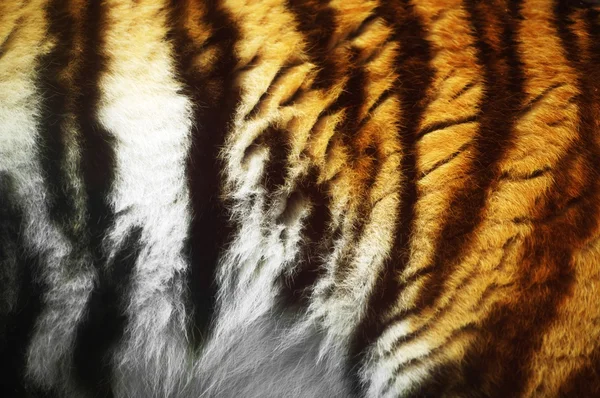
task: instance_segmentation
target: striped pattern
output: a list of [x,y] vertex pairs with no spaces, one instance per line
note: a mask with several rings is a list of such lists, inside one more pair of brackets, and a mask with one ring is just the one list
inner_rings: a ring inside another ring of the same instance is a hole
[[600,396],[600,7],[593,1],[501,0],[262,0],[11,0],[0,2],[0,396],[45,397],[225,397]]

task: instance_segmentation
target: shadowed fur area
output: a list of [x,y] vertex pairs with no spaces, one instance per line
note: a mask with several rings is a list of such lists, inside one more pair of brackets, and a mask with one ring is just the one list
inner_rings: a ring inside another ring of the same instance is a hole
[[600,4],[589,0],[0,0],[0,397],[144,398],[262,397],[591,397],[600,395]]

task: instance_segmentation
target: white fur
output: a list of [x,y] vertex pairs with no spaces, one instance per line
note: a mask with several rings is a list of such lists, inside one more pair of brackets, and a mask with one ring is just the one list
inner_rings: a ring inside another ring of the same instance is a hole
[[43,26],[40,22],[40,13],[35,9],[41,7],[36,1],[28,5],[30,14],[21,23],[27,26],[15,38],[0,61],[0,92],[2,96],[0,103],[0,172],[5,173],[14,181],[13,200],[20,205],[24,216],[23,225],[18,227],[26,246],[19,249],[30,253],[40,259],[39,269],[35,270],[36,278],[47,286],[42,298],[43,309],[36,321],[27,354],[27,373],[32,381],[44,387],[60,387],[66,390],[71,388],[67,377],[70,364],[70,352],[74,339],[74,334],[93,284],[95,276],[86,256],[74,257],[70,243],[50,219],[46,207],[46,192],[38,158],[38,118],[41,99],[35,87],[34,75],[35,59],[49,49],[46,43],[42,42]]
[[[159,5],[146,5],[139,9],[140,17],[156,17],[156,30],[151,33],[130,14],[123,18],[118,6],[110,10],[108,17],[112,23],[106,42],[112,62],[100,82],[101,95],[98,116],[99,122],[114,139],[117,169],[111,195],[111,202],[117,215],[114,227],[108,232],[111,254],[119,248],[132,228],[141,227],[141,248],[132,275],[126,312],[128,319],[124,337],[117,348],[113,359],[116,375],[115,386],[116,396],[169,396],[185,384],[191,356],[187,345],[184,283],[187,264],[182,255],[184,243],[191,218],[185,170],[190,141],[191,107],[189,100],[180,94],[181,86],[173,77],[173,66],[168,43],[160,40],[165,14],[155,9]],[[135,38],[139,35],[148,35],[148,39],[142,44]]]
[[[108,0],[103,3],[108,11],[104,43],[108,66],[101,76],[96,119],[114,144],[116,173],[107,199],[116,216],[103,241],[103,249],[110,260],[121,249],[133,228],[141,228],[140,251],[132,273],[126,300],[127,322],[123,336],[111,353],[112,385],[116,397],[350,397],[346,376],[346,344],[359,319],[391,241],[390,224],[370,223],[351,263],[351,273],[332,299],[318,300],[306,313],[286,314],[276,309],[277,276],[294,273],[305,220],[314,204],[302,196],[292,209],[286,209],[288,198],[308,168],[308,161],[299,159],[321,110],[310,103],[287,111],[277,109],[277,102],[285,95],[281,91],[257,121],[244,121],[244,116],[267,89],[280,64],[300,49],[286,47],[284,40],[275,44],[286,56],[250,73],[242,84],[249,92],[235,113],[235,119],[223,149],[225,193],[233,202],[230,215],[239,225],[217,266],[218,306],[210,336],[198,352],[193,351],[186,330],[184,274],[188,266],[181,254],[192,217],[185,174],[192,124],[192,106],[175,74],[170,44],[164,40],[167,15],[159,4],[139,4],[133,13],[124,2]],[[40,277],[47,287],[43,297],[43,308],[29,346],[27,368],[31,383],[42,388],[55,388],[61,396],[83,397],[71,379],[76,331],[97,278],[89,250],[77,251],[49,218],[39,160],[39,96],[34,83],[34,59],[28,59],[25,77],[0,80],[0,93],[9,92],[8,99],[0,102],[0,171],[6,171],[16,180],[16,196],[26,215],[23,231],[27,249],[40,255]],[[295,161],[284,185],[269,197],[259,182],[272,155],[268,147],[258,149],[244,159],[245,150],[270,124],[293,129],[290,155]],[[334,223],[339,223],[344,213],[350,210],[344,238],[338,240],[325,260],[327,275],[315,290],[316,297],[332,282],[332,274],[341,253],[353,244],[348,238],[356,214],[349,197],[334,200],[338,207],[332,210]],[[64,126],[70,135],[67,164],[73,182],[83,197],[75,139],[78,132],[69,114]],[[328,104],[339,94],[339,88],[333,93],[306,93],[306,98]],[[391,196],[373,209],[373,217],[390,217],[384,202],[397,200]],[[79,216],[83,221],[83,198],[77,196]],[[243,19],[251,20],[253,11],[249,8]],[[276,221],[285,210],[287,216],[285,222]],[[303,77],[314,68],[306,63]],[[320,148],[332,137],[325,133]],[[299,34],[294,43],[300,48],[302,41]],[[139,20],[146,18],[152,29]]]

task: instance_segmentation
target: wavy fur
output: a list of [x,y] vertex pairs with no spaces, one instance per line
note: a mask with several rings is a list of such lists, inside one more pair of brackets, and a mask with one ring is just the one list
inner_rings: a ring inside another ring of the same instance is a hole
[[262,0],[6,0],[0,3],[0,342],[1,396],[80,397],[227,397],[600,396],[600,9],[593,1],[499,0]]

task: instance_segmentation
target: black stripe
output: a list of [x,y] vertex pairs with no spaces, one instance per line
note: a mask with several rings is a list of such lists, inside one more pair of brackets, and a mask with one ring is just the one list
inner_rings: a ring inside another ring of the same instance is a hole
[[376,8],[360,23],[360,25],[356,28],[347,36],[346,41],[351,41],[355,39],[364,33],[367,29],[369,27],[373,24],[375,20],[379,18],[378,12]]
[[302,85],[300,85],[293,94],[288,97],[290,98],[283,99],[280,104],[280,107],[284,107],[293,105],[295,103],[299,100],[305,91]]
[[[81,170],[85,194],[88,235],[78,240],[87,239],[88,246],[91,251],[93,264],[99,275],[87,305],[87,315],[78,326],[73,358],[74,376],[77,383],[82,389],[96,392],[97,396],[111,397],[111,369],[108,362],[111,348],[123,333],[125,324],[121,317],[121,311],[117,303],[121,302],[127,280],[120,280],[122,272],[130,273],[136,258],[131,258],[128,264],[114,264],[114,268],[107,268],[106,255],[101,244],[108,228],[113,224],[115,215],[110,203],[110,191],[116,168],[115,160],[114,137],[102,128],[96,117],[100,96],[99,80],[108,60],[102,52],[104,44],[103,33],[106,28],[106,5],[99,1],[91,1],[84,10],[81,23],[82,31],[75,33],[81,35],[81,43],[80,66],[76,73],[73,85],[73,98],[75,121],[80,130],[79,142],[81,154]],[[134,247],[123,247],[123,251],[138,250]],[[123,244],[133,244],[130,237]],[[66,2],[65,7],[72,5]]]
[[[577,153],[587,153],[588,172],[589,200],[579,212],[588,222],[582,223],[584,227],[582,237],[588,240],[595,231],[599,213],[598,198],[600,191],[600,167],[597,162],[600,157],[600,149],[598,145],[598,126],[597,121],[600,117],[600,96],[598,92],[600,84],[600,72],[597,67],[600,63],[600,10],[590,9],[585,11],[583,17],[589,41],[589,58],[582,62],[581,57],[581,49],[573,45],[575,36],[569,28],[571,24],[569,17],[573,5],[565,1],[560,1],[556,9],[557,17],[557,26],[562,43],[566,50],[568,58],[572,65],[578,68],[579,76],[579,88],[582,94],[577,97],[577,101],[580,108],[580,128],[582,139],[582,147],[577,149]],[[560,390],[561,396],[600,396],[600,390],[600,347],[596,346],[592,352],[587,355],[588,363],[570,374]]]
[[77,332],[78,337],[73,354],[75,376],[78,383],[88,391],[93,391],[96,397],[113,397],[111,359],[112,350],[117,342],[122,337],[127,321],[126,310],[129,288],[132,274],[142,246],[141,240],[142,232],[141,226],[131,229],[122,242],[111,263],[99,271],[98,280],[88,302],[85,319],[79,326]]
[[[268,98],[276,88],[284,82],[287,75],[293,72],[293,69],[303,64],[299,61],[295,60],[281,66],[271,81],[268,87],[251,110],[244,116],[244,120],[248,121],[256,118],[260,118],[260,113],[262,109],[264,100]],[[302,91],[301,84],[296,91],[286,99],[281,100],[280,106],[286,106],[291,104],[295,101],[294,97],[300,96],[299,91]],[[249,70],[254,65],[251,61],[244,69]],[[255,56],[256,59],[259,56]]]
[[269,93],[269,89],[267,89],[259,98],[259,99],[253,107],[244,117],[244,121],[250,121],[250,120],[259,118],[262,107],[265,100],[268,97]]
[[[390,349],[384,353],[387,356],[393,356],[403,346],[414,340],[419,338],[429,330],[431,326],[436,324],[438,320],[444,318],[457,304],[456,297],[463,293],[462,290],[471,285],[473,281],[479,273],[478,269],[479,265],[460,281],[453,290],[443,306],[437,308],[434,314],[420,327],[396,340]],[[478,301],[469,309],[473,313],[477,313],[479,309],[491,294],[496,290],[510,286],[515,284],[511,283],[500,285],[492,282],[481,295]],[[502,249],[504,253],[494,270],[501,271],[504,267],[507,255],[511,247],[515,242],[515,237],[513,236],[503,244]],[[417,306],[406,310],[390,319],[386,324],[390,326],[404,318],[409,314],[417,313],[418,309]]]
[[332,52],[328,48],[329,42],[335,31],[335,13],[333,9],[328,6],[329,0],[322,1],[318,0],[287,0],[287,9],[292,12],[298,25],[297,28],[301,32],[308,42],[307,51],[312,61],[317,67],[319,71],[315,79],[313,86],[314,89],[327,89],[335,82],[338,71],[337,61],[333,56]]
[[[520,396],[536,377],[531,361],[542,347],[544,334],[554,322],[563,301],[571,295],[575,280],[572,258],[573,248],[582,246],[593,230],[598,214],[598,204],[589,205],[597,200],[597,179],[592,171],[588,176],[589,182],[582,192],[572,192],[581,189],[573,181],[573,173],[578,173],[577,162],[586,152],[585,147],[581,145],[589,127],[585,122],[592,106],[587,100],[594,97],[583,95],[579,100],[581,137],[565,153],[553,169],[553,188],[547,191],[534,211],[533,218],[541,221],[532,224],[533,230],[521,246],[526,250],[517,261],[520,273],[514,279],[517,296],[496,306],[481,323],[483,332],[482,340],[495,343],[482,346],[474,344],[465,355],[472,359],[464,362],[465,388],[481,390],[488,394],[492,392],[501,396]],[[559,4],[554,9],[558,36],[572,66],[577,67],[581,51],[577,44],[576,37],[569,29],[573,9]],[[580,80],[577,84],[581,90],[585,88]],[[561,217],[568,208],[569,217]],[[545,277],[538,277],[541,271]]]
[[369,122],[377,111],[379,107],[387,101],[393,94],[393,89],[385,89],[381,94],[368,110],[363,118],[360,122],[358,128],[361,129]]
[[[317,90],[321,89],[328,90],[344,76],[349,77],[343,91],[335,101],[322,111],[320,118],[343,109],[345,113],[344,121],[336,128],[334,136],[341,134],[344,143],[352,149],[352,155],[359,155],[351,140],[358,132],[360,106],[364,103],[365,97],[364,87],[365,75],[363,67],[358,65],[359,51],[354,49],[350,50],[349,58],[340,57],[339,53],[328,48],[336,28],[335,11],[328,6],[329,1],[307,0],[287,0],[288,7],[293,14],[298,24],[297,28],[306,38],[308,42],[307,51],[313,63],[317,65],[318,73],[311,88]],[[375,18],[375,13],[370,16]]]
[[[0,44],[0,60],[4,56],[15,38],[18,35],[19,31],[23,26],[23,18],[21,15],[14,23],[12,28],[8,34]],[[25,4],[21,4],[21,10]]]
[[510,181],[527,180],[538,178],[553,170],[550,166],[546,166],[540,169],[537,169],[529,173],[515,175],[515,174],[504,172],[501,174],[500,179],[505,179]]
[[70,99],[78,89],[59,79],[69,65],[75,32],[75,22],[69,13],[68,2],[56,0],[49,3],[46,10],[49,23],[48,34],[56,39],[56,47],[47,55],[41,58],[39,63],[41,71],[38,82],[42,96],[39,136],[39,156],[42,175],[47,192],[47,205],[50,218],[57,224],[68,238],[74,242],[80,241],[82,234],[82,223],[76,221],[82,214],[77,214],[76,205],[77,196],[74,184],[77,177],[69,174],[65,167],[68,133],[64,131],[64,124],[70,111],[69,106]]
[[[393,36],[388,36],[384,41],[384,42],[377,46],[371,53],[364,61],[364,64],[368,64],[373,61],[377,59],[381,56],[384,51],[390,44],[390,43],[394,42]],[[378,12],[381,12],[379,8],[378,7]]]
[[[311,213],[304,222],[303,237],[303,244],[297,259],[294,271],[291,275],[284,274],[278,279],[281,284],[280,297],[281,303],[284,307],[307,306],[312,286],[323,273],[322,257],[332,244],[331,237],[326,237],[326,231],[331,220],[328,206],[330,199],[326,192],[326,187],[317,183],[319,172],[318,168],[312,167],[307,172],[296,184],[295,193],[287,201],[286,208],[294,205],[298,198],[305,198],[312,206]],[[327,89],[332,86],[339,77],[341,71],[328,48],[329,42],[335,30],[334,10],[328,6],[328,1],[300,0],[287,0],[287,7],[293,15],[298,29],[308,41],[307,50],[312,62],[320,69],[310,89]],[[292,102],[301,95],[302,90],[298,90],[291,98],[281,105],[285,105]],[[320,117],[327,116],[329,109],[322,111]],[[333,104],[339,104],[339,98]],[[315,124],[319,123],[318,119]]]
[[[349,78],[341,94],[327,111],[335,112],[341,109],[345,111],[343,121],[337,126],[333,137],[341,136],[342,144],[349,149],[350,163],[345,166],[354,169],[358,167],[365,168],[359,173],[368,177],[355,182],[357,189],[353,194],[359,197],[369,198],[369,193],[379,174],[381,164],[375,142],[371,141],[365,149],[358,146],[357,138],[363,134],[362,130],[371,118],[360,119],[360,111],[366,99],[365,83],[366,79],[365,64],[359,64],[358,59],[360,55],[358,51],[353,51],[350,55]],[[349,241],[360,242],[365,230],[370,223],[370,214],[372,207],[369,200],[365,200],[359,203],[357,221],[352,237],[349,237]],[[347,247],[335,267],[334,280],[336,285],[342,285],[351,270],[350,266],[355,256],[356,247]],[[359,165],[368,159],[368,165]]]
[[[330,199],[324,187],[316,183],[318,175],[318,169],[314,166],[297,184],[296,193],[289,198],[285,208],[291,208],[298,199],[303,198],[309,201],[312,207],[310,214],[304,222],[303,237],[303,245],[299,254],[293,275],[282,275],[280,279],[281,285],[280,295],[281,303],[284,307],[306,306],[311,292],[310,289],[323,273],[322,257],[333,244],[332,237],[327,235],[327,229],[331,220],[331,216],[328,206]],[[280,222],[284,222],[283,218]]]
[[581,1],[578,5],[578,2],[572,2],[571,8],[572,7],[591,7],[600,5],[600,0],[579,0]]
[[[449,208],[454,209],[444,222],[438,241],[434,261],[435,270],[424,283],[417,301],[419,308],[426,308],[434,306],[443,291],[445,282],[456,266],[460,256],[468,247],[471,233],[481,221],[482,212],[485,208],[487,191],[492,183],[499,175],[497,164],[510,144],[512,136],[512,126],[524,101],[523,85],[524,81],[523,68],[517,52],[516,33],[517,25],[521,19],[519,1],[509,1],[507,13],[490,4],[469,0],[466,5],[473,27],[478,59],[483,69],[483,81],[485,85],[483,101],[480,107],[479,132],[472,146],[475,159],[471,178],[466,186],[456,192],[451,200]],[[483,366],[480,362],[480,352],[469,352],[460,364],[450,363],[437,368],[439,380],[430,379],[422,386],[424,391],[434,391],[443,395],[451,390],[480,391],[485,394],[484,385]],[[494,22],[490,23],[495,18],[503,25],[495,28],[501,30],[499,48],[494,48],[486,40],[487,29],[494,29]],[[465,382],[462,377],[458,378],[457,374],[464,375],[469,381]],[[515,396],[505,391],[501,396]],[[504,367],[515,367],[504,363]],[[503,64],[508,70],[502,69]]]
[[[431,359],[432,362],[435,362],[435,356],[442,352],[458,338],[466,334],[470,334],[472,335],[478,332],[478,328],[473,321],[453,330],[449,336],[438,346],[417,357],[410,360],[398,366],[394,369],[392,377],[389,379],[387,384],[382,391],[382,396],[386,395],[393,385],[398,376],[400,376],[403,372],[412,370],[414,368],[419,366],[427,359]],[[423,396],[424,391],[428,391],[430,387],[428,387],[422,390],[420,388],[416,396]],[[449,388],[452,384],[452,382],[445,384],[444,389]],[[439,395],[444,396],[444,393]]]
[[[454,299],[460,294],[461,294],[463,289],[470,285],[477,275],[477,271],[473,271],[461,280],[457,285],[445,304],[437,309],[435,313],[422,325],[418,328],[396,340],[392,345],[389,350],[383,354],[388,357],[394,356],[401,347],[406,345],[412,341],[417,339],[429,331],[432,326],[436,324],[438,320],[443,318],[455,307],[456,303]],[[418,312],[418,308],[414,307],[402,312],[406,315],[402,318],[399,314],[394,317],[397,320],[401,320],[409,314]],[[387,322],[390,326],[394,323],[394,319]]]
[[[259,140],[269,149],[269,159],[266,165],[262,183],[268,195],[273,194],[277,188],[280,188],[285,182],[287,171],[287,159],[290,148],[288,131],[270,126],[259,136]],[[267,200],[265,204],[269,206],[270,202]]]
[[[212,33],[205,43],[196,43],[188,34],[183,24],[186,17],[185,2],[173,0],[170,6],[173,25],[170,33],[178,66],[178,73],[184,84],[185,90],[194,103],[194,126],[192,130],[192,139],[187,166],[187,173],[193,216],[186,249],[190,264],[187,280],[191,303],[191,324],[193,343],[197,346],[204,341],[214,315],[217,290],[215,275],[220,255],[231,234],[231,228],[228,211],[221,199],[221,185],[220,174],[224,167],[217,155],[224,145],[229,123],[240,95],[234,89],[235,66],[239,63],[234,54],[234,48],[239,36],[238,28],[226,11],[222,9],[218,1],[203,2],[205,13],[202,17],[202,23],[210,28]],[[220,49],[210,71],[198,70],[194,64],[196,57],[212,45]]]
[[474,87],[475,87],[478,82],[477,80],[470,82],[463,87],[463,88],[458,91],[450,98],[450,102],[454,101],[458,99],[469,91]]
[[[286,269],[276,280],[280,286],[279,293],[279,303],[285,307],[292,306],[304,301],[307,297],[306,288],[311,285],[313,274],[315,277],[319,270],[312,254],[314,247],[312,239],[316,226],[318,230],[325,198],[321,189],[314,184],[318,175],[315,170],[311,170],[296,183],[295,189],[285,200],[285,207],[275,221],[276,224],[286,227],[294,220],[293,216],[306,201],[311,201],[312,211],[305,228],[305,250],[300,253],[295,269],[296,275],[292,274]],[[287,130],[279,129],[269,126],[257,139],[256,146],[263,146],[269,149],[269,159],[265,166],[262,183],[267,195],[264,205],[263,215],[282,198],[275,195],[276,190],[282,187],[285,183],[287,172],[287,158],[291,147],[289,143],[290,134]],[[286,238],[287,230],[283,229],[280,238],[283,242]]]
[[532,111],[535,107],[539,105],[539,103],[545,99],[550,93],[558,88],[563,87],[566,83],[555,83],[545,89],[539,94],[522,107],[522,109],[519,113],[519,117],[521,117]]
[[[366,98],[364,89],[365,79],[364,63],[359,65],[359,52],[351,49],[347,59],[343,59],[334,52],[328,49],[335,27],[335,11],[322,2],[306,1],[291,1],[287,3],[295,15],[299,30],[308,38],[309,46],[307,50],[315,63],[321,68],[312,89],[329,89],[335,82],[343,77],[348,79],[340,95],[325,109],[321,112],[320,118],[341,110],[345,111],[343,121],[339,124],[329,142],[326,152],[327,157],[332,142],[340,136],[343,145],[350,149],[351,163],[348,167],[353,167],[356,161],[364,155],[363,150],[357,147],[356,139],[366,122],[360,120],[360,109]],[[327,208],[330,199],[326,193],[327,186],[317,186],[318,169],[314,168],[310,177],[303,179],[303,191],[308,193],[308,197],[313,206],[312,213],[305,222],[304,245],[297,268],[298,272],[284,284],[284,296],[289,304],[306,298],[310,288],[324,272],[322,260],[330,252],[334,242],[333,231],[327,230],[332,218]],[[359,239],[368,223],[366,213],[370,210],[363,206],[362,212],[366,216],[360,218],[360,223],[357,227],[356,237]],[[366,181],[365,190],[370,189],[378,172],[379,162],[373,161],[371,173],[373,177],[370,181]],[[342,279],[348,263],[343,260],[336,267],[336,280]],[[353,37],[360,33],[368,21],[376,18],[377,14],[371,14],[350,37]],[[327,22],[327,25],[320,25],[319,22]]]
[[358,246],[364,235],[366,228],[373,223],[371,213],[375,206],[369,201],[370,192],[380,174],[382,163],[373,144],[372,144],[355,156],[360,156],[364,159],[371,158],[364,171],[367,177],[359,182],[360,190],[354,194],[364,197],[358,208],[357,221],[351,236],[347,237],[348,241],[355,242],[356,245],[347,246],[336,265],[334,275],[334,283],[339,286],[343,285],[352,270],[351,265],[354,259],[359,255]]
[[[434,72],[431,66],[432,57],[430,44],[425,38],[425,28],[415,13],[411,4],[407,0],[400,5],[385,4],[381,6],[381,15],[394,29],[394,40],[399,41],[401,50],[396,60],[398,74],[402,80],[394,89],[398,94],[404,115],[405,125],[398,136],[403,152],[400,169],[404,173],[400,197],[399,215],[396,223],[397,229],[390,258],[385,263],[369,299],[365,316],[356,329],[353,338],[349,365],[360,364],[364,361],[367,349],[384,331],[382,323],[376,314],[386,313],[393,305],[400,289],[398,277],[399,273],[407,264],[409,239],[414,220],[414,207],[417,199],[416,182],[416,169],[415,148],[417,131],[424,109],[424,101],[427,91],[433,80]],[[357,392],[362,390],[358,373],[359,368],[356,366],[350,370]]]
[[419,179],[422,179],[444,165],[447,164],[453,160],[466,150],[471,144],[469,141],[460,147],[453,153],[446,158],[441,160],[437,162],[427,170],[420,172]]
[[331,139],[341,134],[342,142],[350,151],[351,161],[356,162],[362,154],[356,144],[355,138],[360,135],[362,127],[360,117],[360,109],[366,98],[365,86],[366,76],[364,65],[357,65],[359,55],[359,51],[352,51],[350,55],[349,78],[341,94],[332,104],[327,110],[327,112],[335,112],[342,109],[346,112],[342,122],[336,128],[334,135]]
[[[432,324],[445,315],[455,304],[455,297],[461,293],[460,291],[474,279],[478,272],[478,266],[460,281],[453,290],[451,294],[448,298],[445,305],[436,309],[435,314],[420,328],[404,336],[397,340],[387,354],[393,354],[397,347],[418,336]],[[398,313],[385,322],[385,328],[389,327],[407,317],[419,312],[419,307],[416,305]],[[409,277],[403,280],[403,287],[418,280],[436,270],[432,267],[426,267],[416,272]],[[504,253],[495,269],[497,271],[501,271],[504,267],[508,251],[516,241],[515,236],[512,236],[503,244],[502,249]],[[481,305],[481,301],[486,297],[482,297],[478,303],[473,308],[472,312]]]
[[81,148],[81,166],[86,195],[90,242],[98,268],[102,265],[98,262],[103,262],[105,256],[101,248],[101,241],[108,227],[114,222],[114,212],[111,207],[109,195],[115,172],[115,148],[114,137],[101,126],[96,116],[100,99],[99,79],[102,72],[106,66],[107,60],[103,52],[103,32],[106,28],[105,21],[106,6],[100,1],[92,1],[86,11],[83,23],[82,41],[81,66],[74,85],[81,88],[74,102],[76,107],[75,115],[81,130],[80,144]]
[[446,120],[434,122],[434,123],[421,129],[417,134],[417,140],[419,140],[428,134],[452,127],[458,125],[475,122],[479,119],[477,115],[473,115],[469,116],[466,116],[451,120]]
[[25,240],[22,232],[25,227],[23,211],[14,196],[14,180],[6,173],[0,173],[0,285],[1,289],[0,320],[0,396],[7,397],[36,396],[55,396],[51,391],[44,395],[25,379],[27,348],[36,320],[42,310],[42,297],[44,286],[38,282],[35,274],[40,262],[39,255],[33,252]]
[[[506,15],[504,9],[500,12],[492,7],[485,11],[481,9],[483,3],[479,4],[475,1],[468,1],[466,7],[473,25],[479,62],[483,68],[483,80],[486,85],[485,95],[480,107],[479,132],[473,143],[474,168],[468,183],[454,194],[449,207],[452,211],[444,222],[438,239],[434,262],[436,270],[425,283],[418,301],[422,307],[430,307],[436,302],[442,292],[445,280],[453,271],[460,256],[469,244],[470,234],[480,222],[482,213],[485,208],[487,192],[491,184],[498,176],[497,164],[510,144],[512,136],[512,128],[520,107],[524,100],[523,85],[524,79],[523,68],[517,52],[517,45],[515,37],[516,23],[521,19],[518,1],[510,2],[510,15]],[[491,17],[490,13],[497,13],[502,24],[500,36],[501,44],[499,49],[494,49],[486,40],[486,30],[491,26],[486,19]],[[508,71],[500,69],[503,63],[507,66]]]
[[[80,251],[89,246],[93,251],[94,266],[100,269],[105,265],[101,247],[101,240],[113,217],[107,198],[114,171],[114,156],[109,134],[100,129],[95,118],[96,108],[99,97],[97,83],[105,59],[99,54],[101,29],[101,19],[100,2],[93,2],[87,11],[84,23],[85,30],[78,32],[67,1],[56,0],[49,3],[46,9],[49,23],[49,34],[56,38],[56,47],[46,56],[40,59],[41,72],[39,82],[43,94],[41,110],[40,149],[40,161],[47,193],[49,215],[74,246],[73,259],[82,257]],[[104,354],[99,352],[99,347],[108,347],[120,334],[113,330],[113,336],[101,335],[93,328],[99,321],[88,316],[79,326],[74,350],[77,354],[74,359],[75,377],[82,388],[93,390],[104,380],[110,380],[109,368],[99,362]],[[74,112],[76,123],[80,130],[79,143],[81,151],[81,169],[86,196],[86,215],[80,214],[77,209],[78,196],[76,186],[78,176],[70,174],[65,165],[69,133],[64,130],[64,123],[69,112]],[[70,83],[58,78],[68,68],[73,68],[70,62],[80,62],[78,69],[74,70],[74,82]],[[75,60],[72,51],[76,34],[83,37],[82,53]],[[73,260],[71,266],[84,266],[85,262]],[[100,395],[109,396],[111,390],[107,386]],[[116,301],[116,297],[108,298],[102,293],[103,300]],[[104,306],[95,302],[88,305]]]

